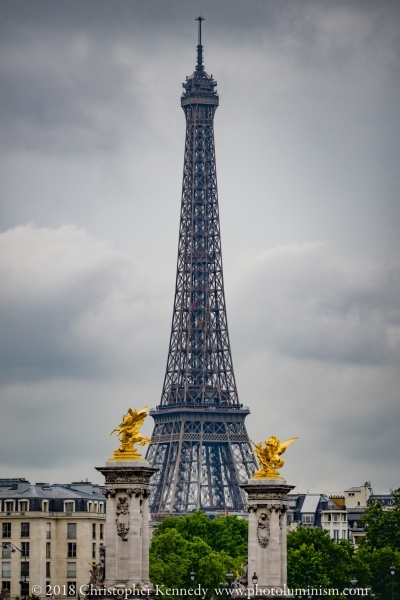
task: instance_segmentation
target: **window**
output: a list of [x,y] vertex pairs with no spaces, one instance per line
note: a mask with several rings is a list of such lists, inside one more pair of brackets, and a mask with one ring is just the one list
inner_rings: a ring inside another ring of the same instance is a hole
[[326,516],[326,521],[331,522],[331,515],[329,512]]
[[76,582],[68,582],[68,589],[67,596],[72,597],[76,596]]
[[21,538],[26,537],[30,537],[30,523],[21,523]]
[[338,514],[333,514],[333,521],[336,522],[338,521]]
[[23,512],[28,511],[28,501],[20,501],[19,504],[19,511]]
[[11,562],[2,562],[2,577],[11,577]]
[[48,512],[49,510],[49,501],[46,500],[42,502],[42,511],[44,512]]
[[46,562],[46,577],[49,578],[51,577],[51,562]]
[[347,515],[343,513],[342,514],[342,521],[346,521],[347,519]]
[[93,504],[91,501],[87,503],[87,511],[89,512],[93,512]]
[[314,515],[307,515],[303,514],[302,517],[302,523],[305,524],[313,524],[314,522]]
[[2,591],[6,592],[7,590],[9,596],[10,594],[10,590],[11,588],[10,581],[3,581],[2,584]]
[[100,536],[99,534],[100,540],[102,540],[104,539],[104,524],[100,524],[99,526],[100,530]]
[[101,502],[99,504],[99,513],[104,513],[104,504],[105,503]]
[[67,556],[69,558],[75,558],[77,555],[77,544],[75,543],[68,543]]
[[46,537],[47,539],[51,539],[51,523],[46,523]]
[[96,523],[93,523],[92,526],[92,539],[96,539]]
[[77,530],[77,524],[75,523],[68,523],[67,526],[67,538],[74,539],[78,536],[76,536]]
[[343,530],[342,533],[342,539],[346,539],[347,535],[346,534],[346,530]]
[[339,531],[338,529],[334,529],[333,532],[333,537],[335,541],[339,541]]
[[6,501],[5,504],[5,508],[6,512],[10,512],[14,511],[14,501]]
[[25,557],[29,557],[30,545],[30,543],[28,542],[22,542],[21,547],[21,556]]
[[76,563],[74,562],[67,562],[67,578],[74,577],[76,577]]
[[2,537],[5,538],[11,538],[11,523],[3,523],[2,530]]
[[20,572],[21,577],[29,577],[29,562],[21,562],[21,574]]
[[357,506],[360,506],[360,502],[357,502]]
[[70,513],[74,512],[74,502],[65,502],[64,504],[64,508],[65,512],[70,512]]
[[4,543],[2,546],[2,558],[11,558],[11,545]]
[[46,558],[50,558],[51,556],[51,542],[46,542]]
[[97,513],[98,513],[98,502],[94,502],[94,512]]
[[96,557],[96,543],[93,543],[92,546],[92,558],[95,559]]

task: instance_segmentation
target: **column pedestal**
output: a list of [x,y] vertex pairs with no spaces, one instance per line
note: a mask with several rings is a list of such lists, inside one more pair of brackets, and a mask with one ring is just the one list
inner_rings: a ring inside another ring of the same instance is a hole
[[[254,597],[267,595],[261,591],[269,587],[269,594],[287,596],[287,590],[284,594],[287,584],[287,548],[286,543],[287,527],[286,523],[287,495],[295,486],[286,485],[286,481],[277,479],[250,479],[247,483],[239,486],[247,492],[249,517],[248,550],[248,589],[254,590]],[[257,586],[253,585],[252,580],[255,572],[258,578]],[[278,594],[273,593],[272,589],[282,589]]]
[[105,571],[104,588],[150,588],[149,571],[149,508],[148,501],[150,494],[149,482],[151,477],[158,469],[150,467],[146,460],[140,461],[112,461],[106,462],[106,467],[95,468],[105,476],[105,488],[102,493],[107,497],[106,510],[105,539],[106,552],[105,557]]

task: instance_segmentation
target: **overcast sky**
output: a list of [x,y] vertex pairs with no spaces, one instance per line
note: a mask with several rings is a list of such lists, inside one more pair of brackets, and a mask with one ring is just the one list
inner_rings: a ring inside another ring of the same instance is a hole
[[[216,149],[226,296],[232,351],[240,401],[252,410],[246,422],[250,437],[257,441],[273,435],[300,438],[287,452],[283,476],[300,491],[337,492],[369,480],[377,493],[400,486],[400,373],[400,214],[399,191],[400,3],[396,0],[168,0],[3,0],[0,4],[1,87],[0,348],[0,477],[26,477],[33,481],[65,482],[85,478],[103,481],[93,467],[102,465],[118,443],[107,435],[129,407],[156,406],[160,399],[169,341],[175,278],[185,126],[180,100],[181,84],[195,67],[198,12],[203,16],[204,68],[217,79],[220,104],[215,119]],[[150,435],[153,421],[149,418],[143,432]]]

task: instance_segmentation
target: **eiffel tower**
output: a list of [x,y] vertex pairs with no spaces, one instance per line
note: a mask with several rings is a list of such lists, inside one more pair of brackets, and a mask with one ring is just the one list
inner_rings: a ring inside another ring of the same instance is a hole
[[214,117],[219,101],[213,76],[206,73],[203,66],[203,49],[201,38],[202,17],[198,17],[197,65],[193,74],[185,79],[181,103],[186,119],[186,131],[176,284],[171,333],[166,371],[160,405],[149,411],[156,423],[146,457],[150,464],[160,470],[152,477],[151,514],[186,514],[198,509],[208,512],[230,511],[235,512],[244,510],[244,499],[239,485],[254,473],[255,464],[244,422],[250,411],[239,402],[232,362],[227,320],[223,278],[214,137]]

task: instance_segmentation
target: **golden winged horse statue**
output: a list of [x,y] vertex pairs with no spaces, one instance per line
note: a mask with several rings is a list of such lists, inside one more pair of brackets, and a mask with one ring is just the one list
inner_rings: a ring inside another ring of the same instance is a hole
[[257,455],[260,467],[253,476],[252,479],[283,479],[279,474],[278,470],[283,466],[285,461],[280,457],[285,451],[288,446],[298,439],[297,437],[293,438],[281,443],[277,437],[272,436],[263,443],[263,442],[256,444],[251,440],[250,441],[255,447],[252,453]]
[[135,444],[139,444],[141,446],[150,443],[150,439],[142,435],[139,431],[147,415],[148,406],[146,406],[137,411],[134,409],[129,408],[127,413],[122,418],[120,425],[111,431],[110,436],[116,431],[118,439],[121,443],[119,448],[115,450],[113,456],[109,459],[110,461],[131,460],[140,460],[144,458],[135,446]]

